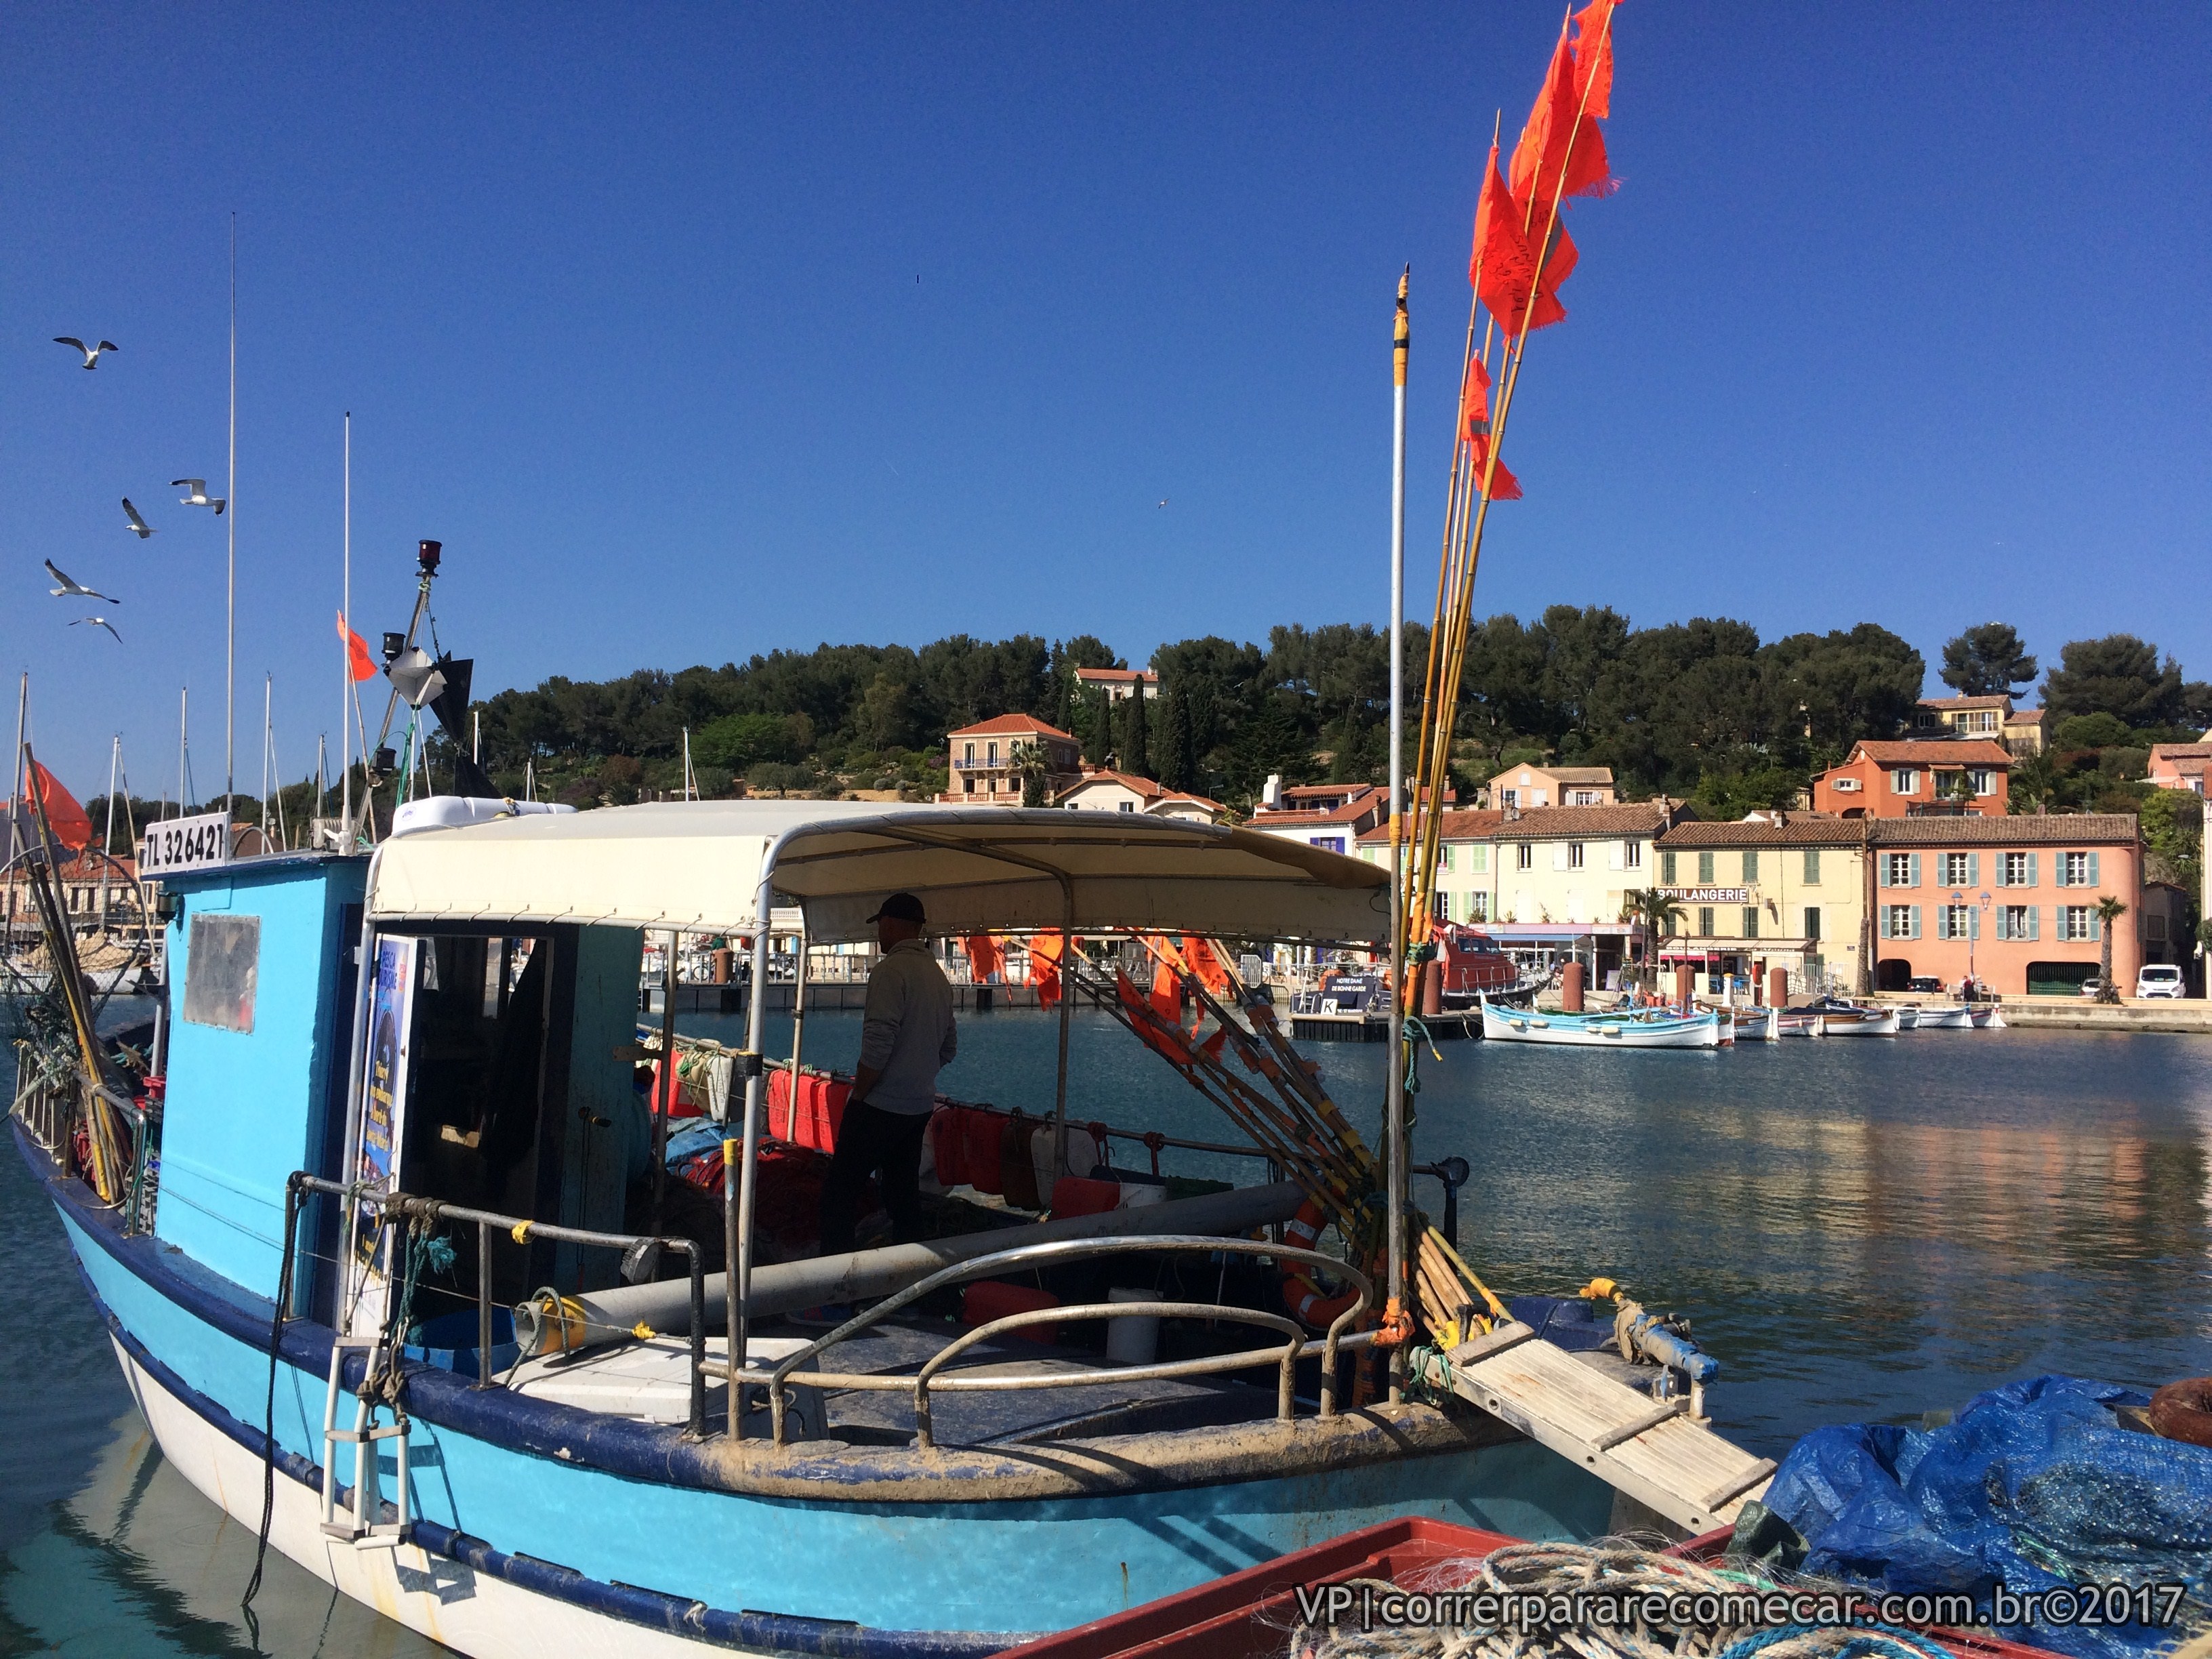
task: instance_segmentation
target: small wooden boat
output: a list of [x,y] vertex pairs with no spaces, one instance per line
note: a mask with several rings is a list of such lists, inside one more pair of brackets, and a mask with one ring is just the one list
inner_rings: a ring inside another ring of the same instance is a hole
[[1725,1040],[1719,1015],[1707,1011],[1685,1016],[1664,1010],[1573,1014],[1497,1007],[1486,998],[1482,1003],[1483,1034],[1486,1040],[1571,1046],[1647,1048],[1717,1048]]
[[2008,1029],[1999,1007],[1994,1003],[1972,1005],[1969,1010],[1971,1023],[1973,1029],[2001,1030]]
[[1898,1029],[1901,1031],[1917,1029],[1920,1022],[1919,1016],[1920,1011],[1917,1005],[1899,1005],[1895,1011],[1898,1016]]
[[1898,1009],[1847,1008],[1823,1010],[1818,1017],[1819,1035],[1826,1036],[1893,1036],[1901,1029]]
[[1817,1029],[1819,1015],[1817,1012],[1805,1008],[1783,1008],[1775,1010],[1775,1030],[1777,1037],[1808,1037],[1820,1035]]
[[1923,1005],[1917,1010],[1917,1029],[1965,1030],[1972,1028],[1973,1010],[1967,1006],[1962,1005]]

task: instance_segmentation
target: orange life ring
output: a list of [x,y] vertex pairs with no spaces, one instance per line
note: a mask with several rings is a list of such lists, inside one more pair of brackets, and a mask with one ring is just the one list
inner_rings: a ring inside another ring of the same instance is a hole
[[[1303,1263],[1291,1263],[1282,1267],[1282,1292],[1285,1307],[1292,1316],[1315,1329],[1324,1330],[1358,1302],[1358,1291],[1352,1288],[1334,1297],[1325,1296],[1316,1282],[1311,1267]],[[1284,1243],[1292,1248],[1313,1249],[1326,1223],[1318,1203],[1309,1197],[1285,1230]]]

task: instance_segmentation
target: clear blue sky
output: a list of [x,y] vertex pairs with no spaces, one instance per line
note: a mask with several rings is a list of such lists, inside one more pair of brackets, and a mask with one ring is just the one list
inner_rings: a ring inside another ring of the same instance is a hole
[[[1401,264],[1416,277],[1409,590],[1426,612],[1438,526],[1473,202],[1495,110],[1518,126],[1558,27],[1547,7],[52,7],[0,13],[0,162],[9,183],[0,276],[0,667],[32,671],[35,734],[68,780],[97,789],[116,730],[140,793],[174,775],[176,688],[191,683],[196,781],[221,787],[222,524],[177,504],[171,477],[223,473],[227,216],[240,223],[240,783],[255,787],[262,674],[275,673],[281,758],[296,778],[336,720],[341,412],[354,411],[356,611],[368,635],[404,621],[416,537],[447,544],[437,608],[447,641],[477,657],[479,690],[837,641],[1093,631],[1136,660],[1164,638],[1385,615],[1389,295]],[[2210,15],[2202,7],[1701,6],[1629,0],[1618,15],[1613,200],[1579,206],[1568,322],[1537,337],[1506,452],[1528,498],[1498,513],[1477,597],[1481,611],[1607,602],[1640,623],[1726,613],[1776,634],[1879,621],[1929,655],[1966,623],[2010,619],[2049,659],[2068,637],[2135,630],[2212,677],[2207,569]],[[45,592],[43,556],[123,599],[121,649]],[[83,333],[123,348],[87,375],[48,337]],[[160,527],[143,544],[122,528],[125,494]]]

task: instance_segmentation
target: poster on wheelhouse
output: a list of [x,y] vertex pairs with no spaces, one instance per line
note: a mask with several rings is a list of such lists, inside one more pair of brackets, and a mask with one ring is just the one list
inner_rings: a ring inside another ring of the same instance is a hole
[[[392,1187],[399,1146],[403,1143],[410,1048],[410,1035],[421,940],[411,937],[379,939],[369,1011],[369,1027],[360,1145],[354,1180],[364,1191],[382,1192]],[[381,1231],[375,1213],[364,1209],[356,1212],[355,1249],[362,1266],[374,1266]]]

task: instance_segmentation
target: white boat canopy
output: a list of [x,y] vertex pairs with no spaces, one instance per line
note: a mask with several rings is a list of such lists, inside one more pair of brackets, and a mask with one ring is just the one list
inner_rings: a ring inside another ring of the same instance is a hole
[[757,932],[764,886],[804,909],[809,939],[825,944],[873,938],[868,918],[889,893],[906,890],[923,899],[933,935],[1051,929],[1185,931],[1225,938],[1368,945],[1387,942],[1391,928],[1385,868],[1251,830],[1127,814],[1040,809],[897,807],[820,801],[656,802],[573,814],[532,816],[399,835],[380,848],[368,905],[379,921],[570,922],[729,933]]

